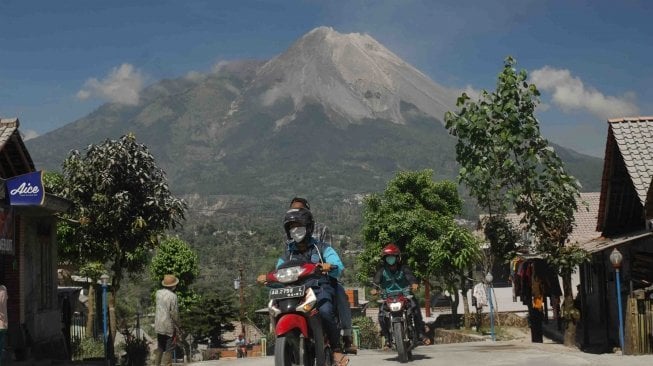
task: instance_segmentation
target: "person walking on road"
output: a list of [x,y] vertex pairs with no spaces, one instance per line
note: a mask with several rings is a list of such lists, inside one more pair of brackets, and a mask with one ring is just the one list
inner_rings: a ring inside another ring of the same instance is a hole
[[163,288],[158,290],[156,295],[155,331],[157,334],[157,348],[155,352],[155,366],[163,365],[168,366],[172,365],[172,353],[176,345],[177,338],[180,332],[177,295],[175,293],[176,287],[179,282],[178,278],[171,274],[166,274],[163,279],[162,284]]

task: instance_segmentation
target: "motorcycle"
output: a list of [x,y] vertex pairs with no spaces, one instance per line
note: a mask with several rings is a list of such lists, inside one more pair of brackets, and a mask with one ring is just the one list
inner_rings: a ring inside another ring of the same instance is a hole
[[297,260],[291,260],[281,265],[277,270],[270,272],[266,275],[266,285],[270,287],[268,309],[274,322],[276,338],[275,347],[275,366],[288,366],[292,365],[313,366],[332,366],[333,353],[328,342],[317,307],[317,299],[314,289],[319,288],[319,280],[325,278],[320,264],[301,262]]
[[381,305],[381,310],[389,327],[398,356],[400,362],[404,363],[412,359],[412,350],[420,343],[418,331],[414,321],[413,312],[413,303],[411,300],[413,297],[408,287],[398,291],[392,291],[382,290],[381,297],[378,301]]

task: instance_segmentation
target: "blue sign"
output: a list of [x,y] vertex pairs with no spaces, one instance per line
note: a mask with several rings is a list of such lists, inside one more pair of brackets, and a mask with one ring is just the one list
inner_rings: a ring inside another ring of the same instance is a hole
[[30,173],[21,175],[7,179],[6,186],[10,206],[26,205],[42,205],[44,200],[45,194],[43,186],[43,172],[40,171]]

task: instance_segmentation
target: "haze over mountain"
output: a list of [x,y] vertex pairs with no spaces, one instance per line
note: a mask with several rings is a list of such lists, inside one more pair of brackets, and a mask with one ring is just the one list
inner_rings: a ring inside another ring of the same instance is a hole
[[[212,209],[280,200],[284,202],[296,194],[327,200],[350,199],[357,195],[382,190],[389,179],[399,170],[433,168],[438,178],[454,179],[457,173],[455,158],[455,139],[448,134],[442,123],[444,112],[455,109],[455,93],[435,83],[368,35],[362,34],[341,34],[328,27],[319,27],[306,34],[283,53],[269,61],[236,61],[225,64],[212,74],[160,81],[144,90],[137,105],[105,104],[87,116],[56,130],[26,142],[38,169],[57,170],[71,149],[79,149],[134,131],[138,141],[147,145],[167,174],[173,191],[191,198],[191,203]],[[556,147],[572,174],[581,180],[586,191],[598,189],[602,160]]]

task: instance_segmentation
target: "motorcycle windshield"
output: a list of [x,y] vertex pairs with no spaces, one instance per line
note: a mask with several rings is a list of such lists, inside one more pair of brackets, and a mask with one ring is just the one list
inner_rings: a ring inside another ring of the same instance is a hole
[[410,293],[409,289],[407,288],[389,288],[384,291],[383,298],[402,296],[400,295],[409,295]]

